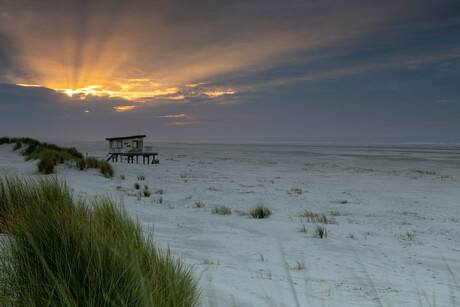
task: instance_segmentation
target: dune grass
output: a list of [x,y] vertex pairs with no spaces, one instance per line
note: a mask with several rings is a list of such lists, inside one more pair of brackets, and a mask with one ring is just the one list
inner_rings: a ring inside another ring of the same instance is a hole
[[305,210],[304,213],[300,214],[299,216],[306,219],[307,222],[317,223],[328,224],[338,224],[338,222],[333,218],[329,218],[323,213],[320,214]]
[[228,207],[224,205],[220,206],[216,206],[211,209],[212,214],[225,215],[231,215],[232,213],[231,209]]
[[249,215],[253,218],[261,219],[270,217],[271,213],[272,213],[270,209],[262,205],[259,205],[257,206],[251,210],[250,209]]
[[183,260],[174,258],[169,251],[163,251],[155,247],[150,237],[144,238],[141,226],[130,218],[125,211],[118,208],[109,198],[94,198],[89,201],[75,200],[67,187],[52,177],[38,180],[3,177],[0,181],[0,219],[2,230],[8,233],[8,244],[2,247],[0,257],[0,305],[21,306],[197,306],[200,301],[200,293],[197,280],[194,276],[193,268],[184,264]]
[[112,166],[107,161],[98,159],[93,157],[84,158],[83,154],[73,147],[61,147],[54,144],[42,143],[35,139],[24,137],[18,138],[0,137],[0,145],[4,144],[15,143],[14,150],[21,149],[23,144],[28,146],[22,152],[26,160],[39,160],[38,165],[38,169],[40,173],[49,174],[54,173],[56,165],[68,162],[74,165],[81,170],[84,170],[86,167],[91,168],[99,168],[101,173],[102,174],[107,177],[113,177],[114,172]]

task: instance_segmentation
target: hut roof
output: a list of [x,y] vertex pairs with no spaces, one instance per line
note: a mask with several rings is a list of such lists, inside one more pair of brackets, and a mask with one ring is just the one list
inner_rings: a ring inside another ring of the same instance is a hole
[[124,139],[144,138],[147,136],[145,135],[135,135],[133,136],[118,137],[106,138],[107,141],[119,140]]

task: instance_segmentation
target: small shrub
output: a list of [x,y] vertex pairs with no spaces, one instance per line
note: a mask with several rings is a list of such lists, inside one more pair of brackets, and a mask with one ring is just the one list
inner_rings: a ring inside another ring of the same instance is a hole
[[272,213],[270,209],[262,205],[259,205],[253,209],[249,212],[249,215],[253,218],[261,219],[270,217],[271,213]]
[[163,203],[163,199],[161,196],[158,201],[160,205],[161,204]]
[[39,162],[38,165],[39,172],[46,174],[49,174],[54,173],[54,169],[55,165],[52,160],[48,159],[44,159]]
[[149,189],[148,185],[145,185],[144,183],[144,190],[149,190]]
[[164,193],[163,189],[158,189],[160,190],[156,190],[155,193],[156,194],[158,194],[163,195]]
[[136,182],[134,185],[134,188],[137,190],[141,189],[140,188],[140,184]]
[[231,209],[225,206],[217,206],[213,208],[211,212],[213,213],[211,214],[227,215],[231,215],[232,213]]
[[144,181],[145,180],[145,176],[141,175],[137,177],[139,181]]
[[318,238],[327,238],[328,234],[327,228],[323,226],[317,225],[315,229],[315,233],[314,236]]
[[120,179],[123,180],[125,180],[125,176],[124,175],[120,175]]
[[143,191],[144,197],[149,197],[151,194],[151,192],[147,190],[145,190]]

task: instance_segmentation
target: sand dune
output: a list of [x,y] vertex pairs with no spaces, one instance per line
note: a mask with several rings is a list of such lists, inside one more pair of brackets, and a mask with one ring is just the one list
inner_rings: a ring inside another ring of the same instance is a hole
[[[67,182],[78,195],[107,194],[123,201],[127,210],[141,221],[147,230],[153,227],[156,242],[171,249],[177,255],[185,255],[187,261],[196,265],[204,290],[204,304],[215,306],[295,306],[297,299],[300,305],[353,306],[387,305],[398,306],[427,306],[435,301],[436,306],[448,306],[460,303],[459,279],[460,275],[460,152],[436,150],[381,149],[283,146],[157,144],[160,165],[114,163],[115,177],[110,179],[100,176],[95,169],[84,172],[62,166],[58,166],[58,176]],[[0,171],[36,176],[35,161],[24,162],[18,153],[12,151],[13,145],[0,145]],[[106,153],[105,144],[76,143],[80,151],[101,157]],[[258,204],[271,208],[272,214],[269,219],[251,219],[246,213]],[[225,206],[232,210],[232,215],[211,214],[215,206]],[[316,238],[316,226],[324,227],[328,234],[327,238]],[[314,214],[325,215],[329,223],[314,222]],[[134,186],[137,182],[141,186],[138,191]]]

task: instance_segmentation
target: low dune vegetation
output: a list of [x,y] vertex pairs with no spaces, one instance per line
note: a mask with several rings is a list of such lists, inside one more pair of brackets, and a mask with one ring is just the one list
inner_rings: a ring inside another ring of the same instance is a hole
[[114,172],[112,166],[107,161],[98,159],[93,157],[84,158],[83,154],[73,147],[61,147],[54,144],[42,143],[37,140],[26,137],[18,138],[0,137],[0,145],[14,143],[15,145],[13,149],[16,150],[20,149],[24,145],[28,146],[21,152],[24,157],[25,155],[25,160],[39,160],[38,165],[37,163],[39,173],[50,174],[55,172],[55,166],[59,164],[67,163],[80,169],[81,170],[88,168],[98,168],[103,175],[107,177],[113,177]]
[[109,199],[100,197],[87,200],[75,199],[65,184],[59,183],[55,177],[36,179],[12,177],[2,177],[0,181],[0,225],[2,232],[6,234],[0,256],[0,306],[197,306],[200,302],[200,289],[192,267],[185,265],[183,261],[172,256],[169,251],[160,250],[153,243],[150,237],[144,237],[141,226],[130,218],[126,212]]

